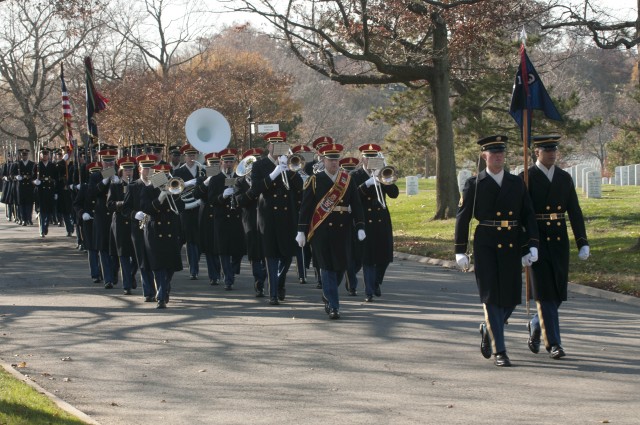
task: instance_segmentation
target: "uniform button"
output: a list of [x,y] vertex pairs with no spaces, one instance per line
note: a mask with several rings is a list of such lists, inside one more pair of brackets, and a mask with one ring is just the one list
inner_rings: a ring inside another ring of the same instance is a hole
[[127,221],[125,221],[124,224],[129,224],[129,222]]
[[287,210],[287,207],[284,207],[284,210]]
[[278,195],[277,194],[273,194],[273,197],[276,198],[277,198]]
[[502,244],[498,244],[497,246],[498,248],[502,248]]
[[546,222],[547,226],[550,226],[552,224],[550,222]]
[[213,217],[213,214],[210,214],[209,217]]
[[369,197],[366,199],[370,200],[373,198]]
[[273,184],[274,188],[276,185],[275,181]]
[[333,226],[333,223],[331,222],[330,221],[329,226]]
[[514,214],[512,213],[514,212],[510,211],[507,213],[511,216]]
[[501,216],[501,212],[497,212],[496,214],[497,216]]
[[559,222],[557,222],[557,226],[561,226],[561,223]]
[[513,246],[512,242],[511,244],[510,242],[509,247],[512,248]]
[[369,223],[372,223],[373,221],[374,220],[369,220]]
[[164,236],[161,234],[159,234],[158,237],[161,238]]
[[510,230],[513,228],[510,226],[509,225],[507,229]]
[[550,206],[546,206],[546,210],[550,210],[552,208]]
[[273,209],[276,210],[279,208],[276,206],[274,206]]
[[547,237],[547,241],[550,241],[552,239],[549,237]]
[[210,207],[213,207],[213,204],[209,204]]
[[159,221],[156,223],[159,225],[163,224]]
[[560,241],[561,239],[561,237],[557,237],[557,240]]
[[370,208],[368,208],[368,211],[372,211],[372,209]]
[[561,210],[561,206],[559,205],[557,208],[557,210]]
[[227,218],[230,218],[232,216],[229,214],[227,214]]
[[340,224],[340,227],[343,227],[343,224]]
[[378,222],[381,222],[383,220],[379,219]]
[[502,230],[502,227],[497,227],[497,230],[500,231]]
[[382,208],[377,208],[378,211],[382,210],[380,209]]
[[283,196],[286,198],[289,196],[286,194]]
[[172,237],[172,235],[170,234],[168,234],[168,237]]

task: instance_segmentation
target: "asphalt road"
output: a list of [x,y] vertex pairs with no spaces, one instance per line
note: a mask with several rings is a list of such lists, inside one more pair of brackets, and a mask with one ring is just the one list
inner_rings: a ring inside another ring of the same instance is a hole
[[153,303],[144,303],[139,288],[133,296],[124,296],[120,285],[110,291],[90,281],[86,255],[73,249],[75,238],[67,238],[62,228],[52,228],[47,238],[38,238],[36,227],[22,228],[3,220],[0,224],[0,363],[9,364],[27,363],[18,371],[103,425],[162,424],[471,424],[558,424],[640,424],[640,302],[623,296],[599,298],[573,291],[561,310],[563,341],[568,357],[554,361],[545,354],[532,355],[527,346],[525,306],[518,307],[506,330],[507,349],[515,367],[498,368],[480,355],[478,325],[483,316],[472,274],[398,258],[389,268],[381,298],[364,304],[362,295],[349,298],[341,287],[341,320],[331,321],[325,315],[316,284],[300,285],[290,272],[287,300],[279,306],[269,306],[266,299],[254,298],[249,266],[245,262],[233,291],[208,286],[208,280],[189,281],[187,271],[176,274],[167,310],[156,310]]

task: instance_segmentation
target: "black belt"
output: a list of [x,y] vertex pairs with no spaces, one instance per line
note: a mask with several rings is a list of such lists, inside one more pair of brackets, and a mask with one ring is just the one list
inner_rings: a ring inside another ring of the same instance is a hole
[[554,213],[550,214],[537,214],[535,215],[537,220],[558,220],[565,219],[565,214],[563,213]]
[[487,220],[481,220],[480,219],[479,224],[484,226],[499,227],[505,227],[516,226],[518,225],[518,221],[511,221],[505,220],[501,221]]

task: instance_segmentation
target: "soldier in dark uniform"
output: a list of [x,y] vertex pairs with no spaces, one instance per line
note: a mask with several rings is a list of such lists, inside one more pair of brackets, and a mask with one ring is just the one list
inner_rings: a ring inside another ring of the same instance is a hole
[[[296,266],[298,277],[299,284],[306,284],[306,279],[307,275],[306,271],[310,266],[312,254],[309,245],[305,245],[304,247],[299,247],[296,251]],[[303,181],[303,185],[307,178],[309,178],[309,174],[306,173],[305,169],[309,169],[306,164],[308,155],[313,155],[313,150],[307,146],[303,145],[296,145],[291,148],[291,154],[300,156],[305,162],[304,169],[303,169],[297,170]],[[296,196],[297,206],[299,211],[302,199],[302,189]]]
[[102,275],[98,250],[94,248],[93,235],[93,213],[96,201],[95,197],[90,195],[90,186],[94,187],[91,190],[94,191],[98,181],[101,177],[102,164],[99,162],[92,162],[86,166],[88,173],[87,178],[77,185],[77,193],[73,205],[76,212],[76,216],[81,219],[83,240],[84,246],[87,251],[91,278],[92,278],[94,283],[100,283],[102,280]]
[[[393,234],[390,214],[386,206],[386,197],[397,198],[399,194],[399,189],[394,183],[388,184],[376,183],[374,173],[380,171],[369,171],[369,159],[379,157],[381,152],[381,146],[370,143],[359,147],[362,157],[362,167],[352,173],[352,177],[358,189],[365,214],[365,229],[368,237],[362,244],[362,263],[366,297],[364,301],[371,302],[374,294],[381,297],[381,287],[388,264],[393,261]],[[381,189],[382,203],[378,198],[376,184]]]
[[[201,201],[195,200],[188,205],[185,205],[185,209],[180,215],[182,230],[181,235],[186,245],[187,258],[191,280],[196,280],[199,273],[199,263],[201,255],[198,244],[200,236],[198,219],[199,215],[199,208]],[[183,165],[171,172],[173,176],[181,178],[185,183],[185,188],[196,184],[196,179],[204,177],[205,173],[204,168],[195,161],[198,151],[189,144],[185,144],[179,151],[185,155],[186,161]]]
[[54,204],[58,197],[58,191],[57,184],[58,180],[56,166],[50,161],[49,156],[50,152],[48,148],[42,148],[40,153],[41,158],[36,166],[35,173],[35,179],[33,182],[36,187],[36,194],[39,212],[39,229],[41,237],[45,237],[48,233],[49,220],[54,212]]
[[[322,136],[315,139],[312,143],[313,148],[316,153],[316,158],[312,161],[306,163],[305,165],[304,172],[309,176],[321,171],[324,166],[319,151],[320,148],[325,145],[334,143],[334,139],[329,136]],[[307,256],[313,260],[314,272],[316,276],[317,283],[316,288],[321,289],[322,287],[322,279],[318,262],[314,255],[310,244],[305,244],[305,254],[311,254]]]
[[484,138],[478,141],[488,167],[475,177],[471,177],[466,181],[457,213],[455,231],[455,245],[456,261],[461,268],[466,269],[470,265],[466,253],[468,242],[470,221],[475,217],[479,222],[475,230],[473,246],[473,254],[475,258],[475,275],[481,301],[484,307],[485,321],[480,325],[481,339],[481,353],[486,358],[490,358],[493,351],[496,366],[512,366],[506,351],[504,337],[504,325],[517,305],[521,303],[522,281],[522,271],[521,262],[530,264],[537,261],[538,233],[530,198],[522,179],[503,171],[507,137],[499,135]]
[[[172,278],[175,272],[183,270],[180,248],[180,221],[177,214],[184,210],[184,203],[179,195],[169,194],[167,190],[148,185],[142,190],[141,203],[142,212],[148,215],[149,219],[144,229],[145,251],[145,267],[153,271],[157,290],[156,294],[157,308],[164,309],[169,299]],[[171,167],[167,164],[158,164],[153,167],[156,172],[169,174]]]
[[69,166],[68,162],[69,156],[69,149],[66,147],[62,147],[55,151],[56,158],[55,163],[57,169],[58,179],[59,196],[57,200],[56,207],[57,216],[59,225],[64,224],[68,237],[72,237],[74,229],[72,214],[73,212],[71,190],[69,187]]
[[567,300],[567,290],[569,266],[569,239],[567,230],[566,215],[568,214],[572,230],[579,252],[578,257],[582,260],[586,260],[590,253],[582,212],[571,176],[567,172],[556,167],[559,134],[532,137],[537,163],[528,169],[528,187],[536,217],[540,240],[538,261],[531,266],[532,273],[533,295],[537,305],[537,313],[528,324],[529,335],[528,346],[533,353],[539,353],[541,334],[551,358],[558,359],[566,355],[561,343],[558,310],[562,302]]
[[19,149],[20,159],[14,165],[12,174],[16,182],[19,213],[23,226],[32,225],[32,219],[34,200],[34,187],[33,183],[35,163],[28,158],[30,149]]
[[323,299],[326,311],[331,319],[340,318],[338,288],[339,278],[347,269],[351,243],[352,225],[357,229],[357,236],[360,241],[365,240],[364,219],[361,202],[355,184],[347,172],[339,168],[339,161],[344,146],[334,143],[320,147],[320,153],[323,157],[324,170],[309,177],[305,183],[296,240],[302,248],[309,239],[319,265],[322,278]]
[[[352,244],[347,269],[345,275],[346,280],[345,287],[349,296],[356,296],[357,294],[358,281],[357,274],[362,267],[362,242],[358,241],[357,236],[357,232],[354,227],[352,234]],[[339,162],[340,168],[351,174],[356,170],[360,162],[356,157],[344,157]],[[341,283],[342,278],[340,280]]]
[[[176,170],[184,165],[184,162],[181,161],[182,151],[181,147],[177,145],[173,145],[168,147],[169,157],[169,163],[171,167],[171,174],[175,176]],[[197,155],[197,149],[196,152]]]
[[[265,262],[260,235],[257,226],[257,200],[250,191],[251,187],[251,177],[250,175],[252,163],[244,170],[247,173],[237,178],[235,188],[235,196],[238,207],[242,209],[242,221],[244,232],[247,251],[247,256],[252,268],[252,272],[256,297],[264,297],[264,283],[267,278]],[[253,148],[244,152],[242,156],[242,161],[250,157],[254,158],[253,162],[261,157],[263,153],[263,149],[259,148]]]
[[84,241],[82,213],[78,215],[78,210],[76,207],[76,199],[82,183],[86,185],[88,180],[89,172],[86,166],[85,148],[77,147],[74,151],[74,162],[68,166],[70,175],[69,182],[72,186],[71,196],[72,198],[72,206],[74,213],[74,224],[76,235],[77,249],[82,250],[86,249]]
[[[212,174],[204,179],[199,179],[193,192],[194,198],[200,200],[201,204],[198,213],[199,234],[198,243],[198,248],[200,252],[204,254],[206,259],[209,282],[210,285],[217,286],[221,280],[221,269],[220,258],[215,252],[215,234],[214,230],[215,212],[215,208],[214,201],[208,198],[208,186],[213,176]],[[210,153],[205,156],[205,160],[208,166],[213,167],[217,166],[219,171],[219,167],[220,161],[216,153]]]
[[[251,177],[252,184],[251,191],[253,197],[258,199],[258,227],[263,246],[269,284],[270,298],[269,304],[277,305],[286,298],[286,287],[278,285],[285,282],[284,276],[278,272],[288,270],[296,250],[295,238],[298,218],[295,194],[302,186],[302,179],[298,173],[289,171],[287,163],[288,159],[285,155],[276,156],[275,145],[279,142],[278,149],[286,143],[286,133],[281,131],[265,134],[264,139],[269,143],[267,156],[256,161],[252,166]],[[284,184],[282,175],[286,173],[289,188]],[[289,151],[285,146],[282,151]]]
[[137,286],[134,279],[135,273],[134,268],[135,258],[135,254],[131,235],[132,231],[132,219],[125,214],[124,201],[125,196],[132,184],[133,170],[135,167],[135,158],[131,157],[123,157],[117,161],[119,181],[112,181],[109,185],[109,189],[107,197],[107,209],[112,215],[111,230],[112,236],[111,241],[116,244],[110,251],[116,251],[119,259],[123,285],[124,295],[131,295],[131,291]]
[[13,217],[13,213],[11,208],[11,204],[8,202],[9,198],[9,189],[11,185],[11,175],[10,175],[13,164],[11,157],[11,153],[5,150],[5,161],[2,166],[2,193],[0,197],[0,202],[5,204],[5,213],[7,221],[11,221]]
[[115,170],[115,160],[117,156],[117,150],[113,149],[106,149],[98,152],[103,168],[102,175],[98,176],[94,174],[91,175],[87,195],[88,200],[93,204],[92,221],[93,226],[92,245],[92,249],[97,250],[99,254],[103,275],[105,281],[104,285],[105,289],[112,289],[118,280],[118,263],[117,253],[113,248],[116,244],[111,242],[112,236],[111,230],[112,214],[107,207],[107,196],[111,182],[115,184],[119,183],[119,177],[115,174],[109,177]]
[[[221,163],[221,173],[211,178],[208,187],[208,200],[214,204],[214,251],[220,259],[224,276],[225,290],[231,290],[234,283],[234,279],[240,267],[240,263],[246,251],[242,221],[242,209],[237,206],[234,196],[235,177],[234,168],[237,156],[237,150],[228,147],[218,153]],[[227,179],[233,179],[233,185],[227,183]]]
[[144,154],[136,157],[136,161],[138,165],[140,177],[130,185],[124,197],[122,214],[129,219],[130,227],[130,231],[137,267],[140,271],[143,291],[143,296],[146,302],[153,302],[155,299],[155,290],[153,273],[148,265],[145,261],[146,254],[143,228],[144,226],[145,215],[141,207],[142,192],[150,183],[149,176],[152,170],[152,166],[156,164],[156,156]]

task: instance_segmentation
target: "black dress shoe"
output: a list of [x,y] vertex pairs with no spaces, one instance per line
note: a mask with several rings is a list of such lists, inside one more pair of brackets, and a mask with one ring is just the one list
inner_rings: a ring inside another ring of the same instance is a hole
[[316,286],[317,289],[322,289],[322,283],[320,282],[318,282]]
[[231,291],[232,290],[232,286],[230,285],[225,285],[225,288],[223,288],[227,291]]
[[357,291],[355,289],[351,289],[348,291],[348,295],[351,296],[357,296]]
[[333,320],[339,319],[340,317],[339,311],[336,309],[331,309],[329,312],[329,318]]
[[126,289],[123,291],[123,295],[131,295],[132,293],[131,289]]
[[286,288],[284,287],[279,287],[278,290],[278,300],[280,301],[284,301],[286,297]]
[[373,296],[369,296],[371,295],[367,296],[366,297],[364,301],[367,302],[372,302],[373,300]]
[[146,298],[145,296],[144,302],[153,302],[155,301],[155,297],[151,296],[147,296]]
[[159,309],[165,309],[166,307],[166,303],[163,301],[158,301],[156,308]]
[[113,283],[109,282],[107,282],[106,284],[105,282],[104,288],[107,289],[112,289],[114,287]]
[[497,353],[495,357],[495,365],[499,367],[510,367],[511,363],[509,358],[506,353],[507,352],[500,352],[502,353]]
[[327,298],[323,295],[322,296],[322,300],[324,304],[324,309],[326,314],[328,314],[330,313],[329,302]]
[[218,286],[219,284],[218,280],[217,279],[214,279],[210,280],[209,284],[212,286]]
[[481,335],[481,342],[480,347],[482,356],[488,360],[491,356],[491,351],[492,351],[490,338],[486,326],[485,322],[482,322],[479,327],[479,331]]
[[197,280],[197,276],[195,275],[191,275],[190,278],[190,280]]
[[539,353],[541,340],[540,341],[541,332],[540,328],[535,328],[532,334],[531,329],[531,324],[529,321],[527,324],[527,328],[529,332],[528,345],[531,352],[535,353]]
[[272,297],[269,302],[270,305],[279,305],[279,303],[278,298],[274,297]]
[[132,289],[136,289],[137,287],[137,279],[136,281],[135,276],[132,280]]
[[301,284],[305,284],[307,283],[305,278],[303,277],[301,278],[299,278],[299,283]]
[[380,285],[376,285],[374,290],[374,294],[376,297],[380,297],[382,294],[381,295],[381,290]]
[[101,283],[101,279],[99,278],[93,278],[93,283]]
[[550,357],[553,359],[559,359],[566,356],[566,354],[562,346],[558,345],[553,345],[550,352]]

